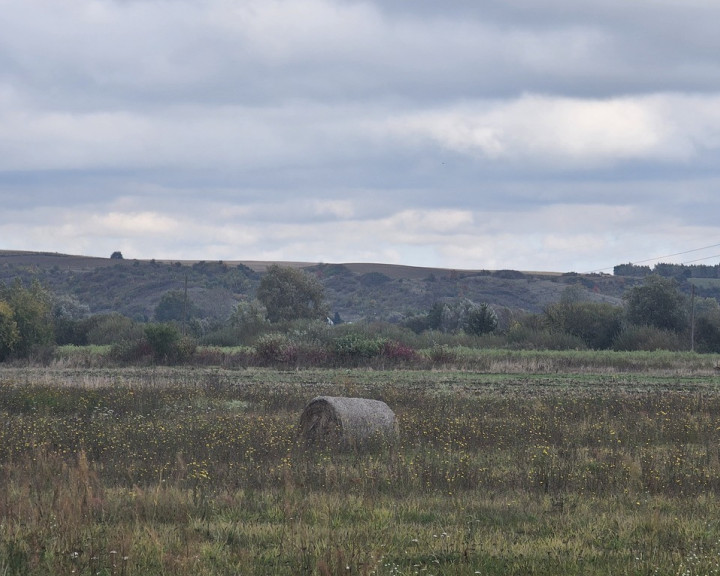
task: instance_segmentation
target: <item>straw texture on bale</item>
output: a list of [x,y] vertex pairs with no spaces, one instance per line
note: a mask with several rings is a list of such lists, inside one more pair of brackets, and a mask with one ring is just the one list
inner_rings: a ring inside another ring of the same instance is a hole
[[394,412],[382,401],[360,398],[320,396],[310,401],[305,408],[300,419],[300,434],[306,445],[310,446],[367,447],[385,442],[393,442],[397,434],[397,424]]

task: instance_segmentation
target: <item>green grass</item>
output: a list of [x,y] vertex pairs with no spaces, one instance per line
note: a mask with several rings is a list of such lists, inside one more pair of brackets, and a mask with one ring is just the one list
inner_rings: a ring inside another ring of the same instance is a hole
[[[188,368],[0,368],[0,575],[101,574],[289,574],[667,574],[720,574],[720,380],[713,371],[692,366],[693,356],[671,361],[649,358],[653,371],[522,372],[326,370],[289,371]],[[307,452],[297,443],[296,428],[303,405],[317,394],[365,396],[385,400],[398,415],[400,435],[397,445],[366,453]],[[545,362],[557,362],[558,355],[547,354]]]

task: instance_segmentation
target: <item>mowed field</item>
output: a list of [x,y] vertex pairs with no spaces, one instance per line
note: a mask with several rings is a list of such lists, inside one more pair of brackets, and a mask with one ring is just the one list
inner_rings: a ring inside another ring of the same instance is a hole
[[[629,373],[611,369],[576,372],[545,368],[539,373],[508,369],[500,373],[452,370],[417,371],[216,369],[212,368],[0,368],[0,576],[76,574],[96,575],[365,574],[660,574],[720,574],[720,378],[711,368],[696,369],[691,357],[680,357],[670,368],[653,367]],[[398,442],[366,451],[307,450],[297,438],[298,422],[305,403],[320,394],[382,399],[395,411],[399,424]]]

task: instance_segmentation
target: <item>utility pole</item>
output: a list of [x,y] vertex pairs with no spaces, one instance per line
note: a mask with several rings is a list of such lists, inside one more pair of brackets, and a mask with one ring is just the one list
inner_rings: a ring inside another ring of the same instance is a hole
[[187,309],[188,299],[188,275],[187,272],[185,276],[184,291],[183,310],[182,331],[182,335],[185,336],[186,334]]
[[691,286],[691,351],[694,351],[694,343],[695,321],[695,286],[693,283]]

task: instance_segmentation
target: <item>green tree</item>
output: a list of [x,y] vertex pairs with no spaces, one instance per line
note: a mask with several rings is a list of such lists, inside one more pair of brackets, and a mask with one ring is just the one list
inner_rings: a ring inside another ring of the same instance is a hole
[[[454,333],[461,330],[473,334],[480,334],[493,331],[497,326],[497,317],[493,309],[484,303],[479,305],[466,298],[462,298],[440,304],[439,311],[440,320],[439,329],[446,333]],[[428,316],[436,316],[439,312],[436,304],[430,312]]]
[[702,352],[712,352],[716,353],[720,352],[720,306],[715,298],[697,298],[695,305],[695,346],[697,351]]
[[49,293],[35,280],[27,289],[20,280],[16,279],[10,287],[0,286],[0,300],[4,300],[12,310],[18,333],[18,338],[13,351],[20,356],[27,356],[36,347],[48,345],[54,343],[54,335],[51,300]]
[[561,299],[561,301],[547,306],[544,311],[545,320],[548,327],[552,332],[563,332],[580,338],[587,347],[594,349],[607,349],[611,347],[615,338],[621,332],[623,311],[621,307],[607,303]]
[[441,330],[442,316],[444,305],[442,302],[435,302],[429,311],[427,313],[412,314],[405,320],[404,325],[415,333],[419,334],[427,330]]
[[428,312],[427,317],[427,325],[429,329],[434,330],[440,330],[442,326],[443,311],[445,307],[445,304],[441,302],[435,302],[432,307]]
[[493,332],[498,327],[498,318],[493,308],[486,303],[482,303],[470,308],[465,319],[464,330],[469,334],[479,335]]
[[266,307],[268,320],[272,322],[288,321],[299,319],[309,319],[324,318],[327,314],[324,304],[324,289],[321,283],[314,277],[299,269],[271,265],[263,276],[257,291],[257,299]]
[[14,314],[12,309],[8,303],[4,301],[0,301],[0,361],[3,361],[13,350],[19,339],[19,334],[17,324],[14,319]]
[[195,314],[195,307],[186,297],[184,292],[179,290],[172,290],[163,294],[154,312],[154,317],[157,322],[182,322],[190,319]]
[[145,337],[152,351],[153,357],[158,362],[172,363],[182,361],[188,359],[194,352],[196,347],[194,341],[189,338],[182,336],[177,326],[169,323],[153,323],[145,326]]
[[238,303],[230,317],[229,321],[231,326],[237,330],[242,337],[254,336],[260,333],[267,324],[267,311],[263,305],[257,300],[251,301],[243,301]]
[[652,275],[645,278],[642,285],[631,288],[625,295],[627,320],[632,324],[652,326],[665,330],[679,332],[687,328],[688,322],[686,299],[684,295],[679,291],[677,283],[674,279]]

